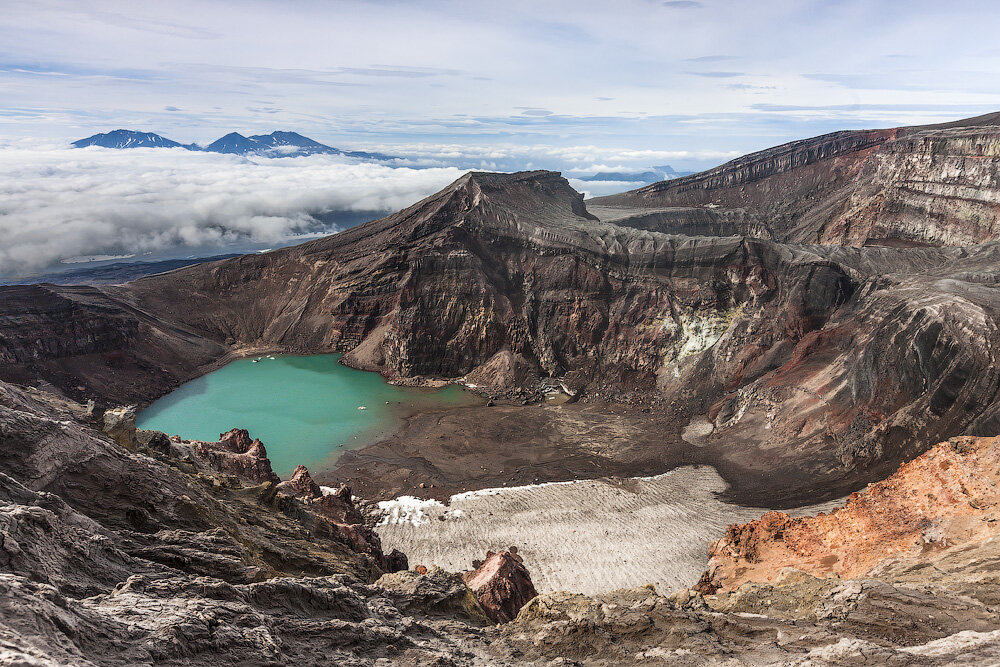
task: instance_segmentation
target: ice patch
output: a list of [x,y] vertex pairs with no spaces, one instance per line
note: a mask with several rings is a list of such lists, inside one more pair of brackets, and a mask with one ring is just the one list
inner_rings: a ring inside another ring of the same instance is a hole
[[495,487],[465,492],[453,495],[449,498],[449,503],[453,503],[472,499],[480,497],[493,496],[511,492],[517,492],[550,486],[569,485],[594,481],[592,480],[572,480],[570,481],[550,482],[528,485],[508,487]]
[[394,524],[404,524],[408,523],[417,526],[430,521],[432,517],[427,513],[432,512],[436,514],[445,510],[445,506],[439,501],[432,499],[425,500],[411,496],[401,496],[391,500],[377,502],[383,518],[379,521],[378,526]]

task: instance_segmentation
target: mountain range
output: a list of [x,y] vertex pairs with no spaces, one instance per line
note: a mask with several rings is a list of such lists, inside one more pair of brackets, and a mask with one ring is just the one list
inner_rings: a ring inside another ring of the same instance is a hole
[[196,144],[182,144],[154,133],[123,129],[118,129],[110,132],[97,134],[71,143],[76,149],[93,146],[116,149],[147,148],[172,148],[181,147],[189,150],[242,155],[258,155],[270,157],[296,157],[319,154],[336,155],[362,159],[389,161],[397,158],[388,155],[361,151],[346,151],[326,145],[295,132],[275,131],[269,134],[246,136],[236,132],[232,132],[203,147]]
[[695,172],[679,172],[669,165],[655,166],[648,170],[641,172],[619,171],[601,171],[589,176],[578,179],[586,182],[602,182],[645,183],[649,184],[690,175]]

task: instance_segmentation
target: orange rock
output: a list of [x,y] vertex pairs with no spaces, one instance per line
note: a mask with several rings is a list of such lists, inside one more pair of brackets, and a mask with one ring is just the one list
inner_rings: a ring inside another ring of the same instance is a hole
[[903,465],[890,477],[850,496],[843,507],[811,517],[793,518],[781,512],[767,512],[758,521],[728,526],[725,537],[711,545],[709,567],[696,587],[703,593],[734,590],[747,581],[773,581],[784,567],[793,567],[820,578],[834,574],[844,578],[862,576],[890,557],[918,557],[922,551],[960,540],[974,540],[997,532],[992,523],[978,520],[970,524],[969,517],[995,515],[1000,499],[1000,438],[958,437],[937,445],[923,455]]

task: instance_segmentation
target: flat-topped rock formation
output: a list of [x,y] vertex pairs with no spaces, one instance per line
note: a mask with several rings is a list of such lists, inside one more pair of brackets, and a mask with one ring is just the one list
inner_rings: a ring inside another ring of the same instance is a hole
[[[1000,113],[941,125],[880,130],[843,131],[794,142],[741,157],[706,172],[649,185],[638,190],[592,200],[591,209],[603,219],[618,217],[618,223],[684,234],[712,219],[728,233],[746,234],[790,242],[863,246],[964,245],[999,240],[997,182],[1000,166]],[[621,209],[641,209],[629,215]]]

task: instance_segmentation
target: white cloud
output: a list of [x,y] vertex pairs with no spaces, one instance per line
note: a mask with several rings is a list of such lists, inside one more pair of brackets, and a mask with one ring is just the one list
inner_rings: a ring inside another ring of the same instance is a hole
[[[372,145],[369,149],[388,154],[406,156],[406,163],[423,166],[455,165],[462,168],[510,171],[528,169],[558,169],[568,173],[587,173],[616,169],[642,171],[654,166],[676,162],[684,165],[694,162],[705,166],[725,162],[742,154],[738,151],[700,150],[655,150],[599,147],[594,145],[556,146],[538,143],[529,145],[508,143],[483,146],[461,144],[393,143]],[[613,169],[609,164],[620,165]]]
[[453,182],[463,172],[454,168],[409,169],[354,162],[326,155],[292,159],[246,159],[234,156],[190,152],[182,149],[26,149],[9,145],[0,151],[0,275],[13,275],[43,269],[69,258],[160,252],[173,248],[222,246],[239,241],[274,244],[329,228],[311,215],[333,211],[393,211],[409,205]]

